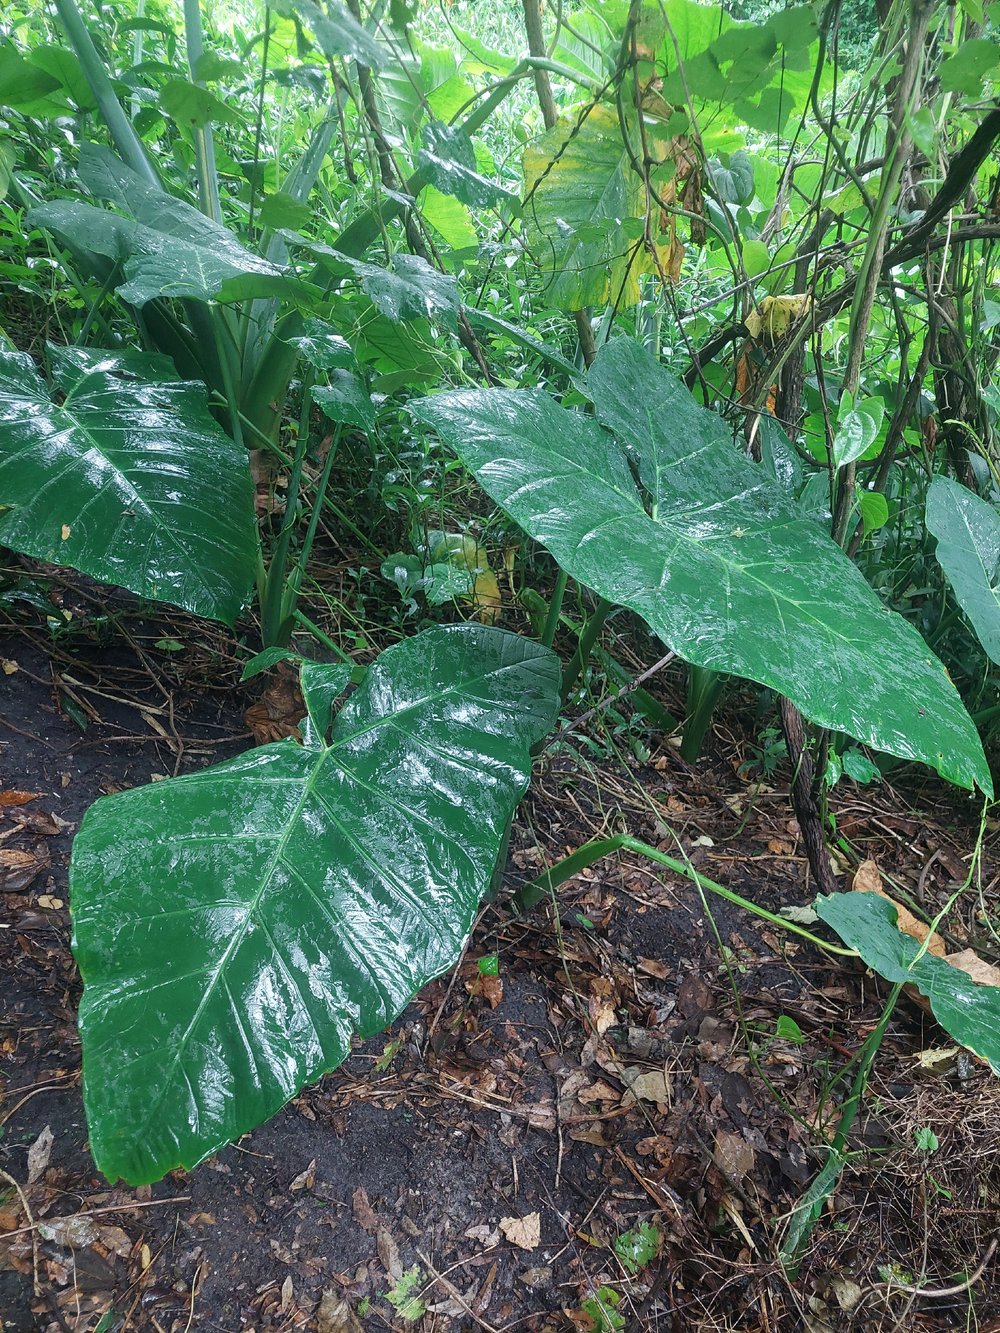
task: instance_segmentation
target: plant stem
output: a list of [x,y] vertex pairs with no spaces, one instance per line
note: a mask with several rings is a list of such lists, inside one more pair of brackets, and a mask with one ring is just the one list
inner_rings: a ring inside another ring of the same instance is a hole
[[560,619],[568,580],[568,575],[564,569],[559,567],[554,585],[552,598],[548,610],[540,641],[547,649],[552,647]]
[[717,703],[724,684],[724,676],[710,669],[690,664],[688,670],[687,712],[682,733],[681,756],[689,764],[695,763],[699,755]]
[[514,896],[515,909],[522,912],[534,906],[562,884],[598,860],[620,850],[631,851],[657,863],[686,878],[700,888],[750,912],[773,925],[804,939],[827,952],[847,957],[858,957],[856,951],[829,943],[795,923],[779,916],[728,889],[694,869],[690,864],[670,856],[651,846],[626,834],[589,842],[526,885]]
[[118,151],[128,166],[140,176],[146,184],[161,189],[161,182],[147,155],[143,145],[119,103],[106,70],[74,0],[54,0],[55,7],[70,44],[79,61],[88,85],[96,100],[105,124]]
[[338,423],[329,447],[320,479],[316,489],[309,521],[298,559],[286,582],[282,598],[281,619],[283,623],[287,622],[295,609],[302,581],[307,567],[320,519],[323,503],[343,429]]
[[578,679],[584,670],[605,622],[609,615],[615,608],[615,604],[602,598],[581,631],[576,651],[564,671],[562,684],[561,703],[565,705]]

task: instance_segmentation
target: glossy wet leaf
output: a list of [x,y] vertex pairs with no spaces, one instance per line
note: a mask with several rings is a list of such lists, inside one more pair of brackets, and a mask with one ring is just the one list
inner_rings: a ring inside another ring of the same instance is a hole
[[383,315],[394,321],[424,317],[442,321],[452,326],[457,322],[459,299],[454,278],[435,269],[419,256],[397,253],[393,258],[391,270],[372,265],[356,266],[362,276],[362,288]]
[[257,548],[252,485],[246,452],[227,436],[209,414],[201,385],[178,381],[171,362],[160,356],[51,346],[50,353],[56,389],[64,400],[56,405],[28,356],[0,350],[0,539],[0,544],[52,563],[71,566],[96,579],[232,624],[251,592]]
[[374,429],[376,422],[376,409],[360,377],[347,370],[335,369],[329,372],[331,380],[327,386],[318,387],[313,390],[313,399],[329,419],[334,422],[353,426],[367,433]]
[[[159,296],[202,300],[227,300],[269,295],[294,295],[302,288],[280,268],[243,247],[232,233],[203,219],[207,226],[192,227],[184,208],[174,208],[176,200],[165,204],[157,215],[157,227],[82,202],[64,200],[38,206],[29,211],[29,221],[52,232],[71,249],[100,255],[122,265],[123,283],[116,289],[121,298],[138,307]],[[143,205],[142,213],[157,213],[155,201]]]
[[994,662],[1000,663],[1000,514],[995,507],[958,482],[946,477],[936,477],[928,490],[926,506],[927,528],[938,541],[936,555],[954,591],[960,606],[969,619],[984,649]]
[[[763,470],[739,453],[722,418],[697,405],[688,390],[636,343],[620,337],[601,351],[588,380],[598,415],[618,439],[582,413],[564,410],[542,391],[464,390],[422,400],[412,408],[416,416],[435,427],[496,501],[578,581],[641,615],[670,648],[698,666],[751,678],[788,696],[811,720],[901,757],[922,760],[959,785],[991,791],[991,780],[978,735],[942,665],[907,621],[885,608],[850,560]],[[630,455],[638,470],[646,496],[632,478]]]
[[287,15],[295,14],[312,31],[321,50],[329,57],[353,57],[364,65],[377,68],[385,63],[385,53],[373,37],[368,33],[340,0],[325,0],[323,9],[311,0],[279,0],[275,7],[279,13]]
[[847,946],[856,950],[867,965],[891,983],[913,983],[929,1001],[935,1018],[953,1038],[990,1063],[996,1073],[1000,1073],[1000,987],[976,984],[963,970],[927,951],[918,959],[920,943],[897,928],[897,908],[889,899],[870,892],[853,892],[817,898],[815,907],[821,919],[831,926]]
[[307,665],[301,680],[309,713],[303,746],[291,739],[263,747],[214,768],[102,799],[89,810],[74,845],[71,880],[75,951],[85,986],[80,1015],[84,1057],[84,1092],[92,1151],[104,1175],[140,1184],[197,1162],[273,1114],[304,1085],[342,1062],[355,1034],[368,1035],[387,1027],[419,988],[457,960],[491,879],[508,818],[528,783],[531,747],[552,727],[558,706],[559,664],[553,653],[519,636],[475,625],[431,629],[386,650],[337,714],[326,742],[331,707],[351,668]]
[[430,183],[445,194],[452,195],[464,204],[477,208],[494,207],[505,200],[516,204],[517,198],[479,173],[473,145],[467,134],[460,130],[455,130],[439,122],[431,122],[424,130],[424,147],[418,154],[419,163],[426,168]]

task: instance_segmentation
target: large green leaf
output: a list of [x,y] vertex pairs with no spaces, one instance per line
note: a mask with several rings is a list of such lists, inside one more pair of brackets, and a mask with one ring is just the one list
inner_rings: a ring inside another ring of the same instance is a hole
[[[687,389],[632,340],[621,338],[602,349],[589,377],[598,415],[621,441],[585,415],[564,410],[542,391],[461,391],[423,400],[412,409],[451,445],[492,497],[577,580],[640,614],[671,648],[696,665],[753,679],[788,696],[808,718],[898,756],[927,762],[958,785],[993,790],[980,739],[942,665],[907,621],[884,607],[850,560],[758,466],[739,454],[721,417],[698,406]],[[638,469],[650,508],[631,474],[630,457]]]
[[250,594],[257,552],[252,483],[246,454],[218,426],[208,412],[202,386],[179,381],[166,357],[52,346],[49,352],[61,403],[55,404],[28,356],[0,350],[0,543],[39,559],[76,568],[96,578],[231,624]]
[[856,949],[867,966],[892,983],[912,983],[929,999],[935,1018],[953,1038],[990,1063],[996,1073],[1000,1073],[1000,987],[976,984],[966,973],[940,957],[925,951],[918,959],[921,947],[918,941],[898,929],[896,904],[876,893],[854,892],[820,897],[816,901],[817,914],[834,929],[848,947]]
[[627,224],[643,217],[647,205],[644,181],[631,165],[638,147],[624,145],[616,111],[599,105],[580,123],[577,116],[564,118],[524,152],[525,192],[524,215],[529,252],[547,275],[546,298],[556,308],[571,310],[610,302],[628,307],[639,298],[639,277],[651,267],[640,236]]
[[138,307],[157,297],[189,298],[203,301],[238,299],[266,295],[307,295],[306,290],[282,269],[243,247],[232,233],[209,222],[197,228],[198,241],[191,238],[192,225],[186,211],[188,206],[161,194],[158,203],[151,199],[139,211],[154,213],[156,227],[78,201],[62,200],[34,207],[29,214],[30,224],[47,228],[72,250],[100,255],[122,264],[125,281],[117,290],[121,298]]
[[928,490],[926,506],[926,521],[929,531],[938,539],[937,558],[951,583],[960,606],[968,617],[984,649],[994,662],[1000,663],[1000,515],[996,508],[956,481],[937,476]]
[[74,845],[71,871],[74,947],[85,986],[80,1013],[84,1058],[84,1092],[92,1151],[103,1174],[141,1184],[197,1162],[267,1118],[305,1085],[344,1060],[354,1034],[369,1035],[389,1025],[420,987],[456,962],[492,875],[508,819],[528,782],[531,746],[551,729],[558,706],[559,666],[552,652],[518,636],[477,625],[432,629],[385,651],[337,714],[327,742],[331,705],[348,680],[349,667],[306,666],[301,679],[309,712],[304,745],[284,740],[200,773],[101,799],[89,810]]
[[425,127],[423,135],[425,147],[419,151],[418,160],[426,169],[428,178],[432,185],[444,193],[452,195],[468,206],[479,208],[495,207],[502,202],[517,204],[517,197],[480,174],[477,167],[474,145],[468,135],[460,129],[452,129],[440,122],[432,121]]

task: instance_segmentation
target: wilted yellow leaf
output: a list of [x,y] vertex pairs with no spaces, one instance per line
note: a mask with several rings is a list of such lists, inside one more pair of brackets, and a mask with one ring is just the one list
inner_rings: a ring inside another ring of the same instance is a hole
[[807,294],[799,294],[779,297],[765,297],[755,309],[745,318],[744,322],[752,338],[757,342],[763,337],[770,342],[776,342],[784,337],[792,323],[802,317],[811,307],[811,297]]

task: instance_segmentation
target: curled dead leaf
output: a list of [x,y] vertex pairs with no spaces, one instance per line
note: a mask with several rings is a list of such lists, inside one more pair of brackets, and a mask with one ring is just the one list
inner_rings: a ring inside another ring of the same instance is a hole
[[507,1240],[512,1244],[529,1251],[533,1250],[540,1245],[540,1213],[532,1212],[522,1218],[512,1217],[500,1218],[499,1229]]

